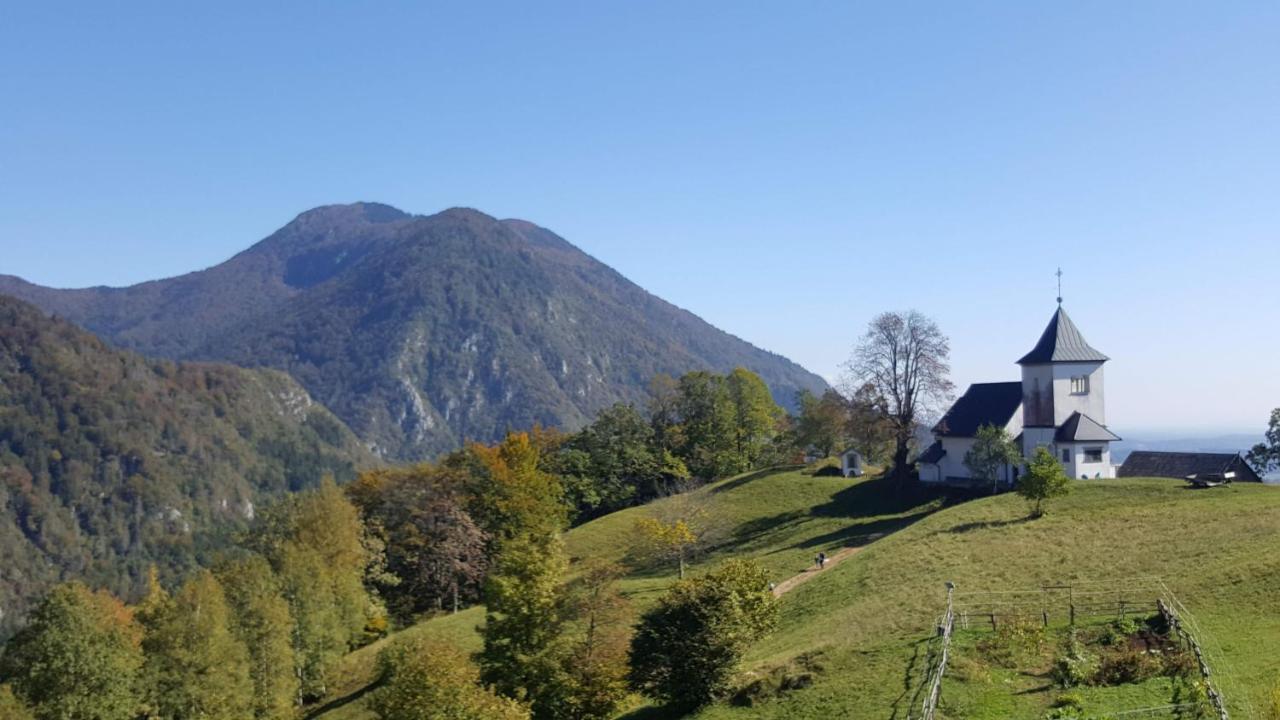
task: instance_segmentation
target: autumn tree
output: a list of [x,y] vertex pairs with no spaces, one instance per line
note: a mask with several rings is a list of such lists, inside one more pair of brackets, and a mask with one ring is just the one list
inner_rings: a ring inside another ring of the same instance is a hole
[[1265,441],[1254,446],[1249,452],[1247,456],[1248,461],[1262,478],[1274,472],[1280,471],[1280,408],[1275,408],[1271,414],[1268,429],[1265,434]]
[[635,561],[647,564],[674,564],[680,579],[684,578],[687,565],[723,534],[723,528],[712,502],[712,496],[705,492],[697,492],[691,484],[685,483],[672,486],[660,500],[649,505],[647,514],[635,522],[631,553]]
[[53,587],[30,615],[27,625],[9,642],[0,658],[0,674],[11,686],[15,695],[41,720],[132,720],[141,708],[140,673],[142,665],[141,633],[129,608],[105,591],[93,592],[78,582]]
[[568,516],[562,481],[542,467],[540,449],[532,442],[528,433],[511,433],[499,445],[492,447],[472,443],[464,450],[450,456],[445,463],[446,467],[464,472],[467,479],[468,513],[488,535],[491,549],[495,549],[507,540],[530,533],[545,533],[558,532],[564,528]]
[[370,697],[369,706],[376,716],[384,720],[528,720],[529,712],[521,703],[498,695],[480,685],[477,670],[468,657],[457,648],[427,637],[418,636],[396,641],[380,654],[378,660],[380,684]]
[[1007,467],[1018,467],[1022,461],[1022,453],[1016,442],[1003,427],[987,424],[978,429],[972,446],[965,455],[963,461],[974,479],[990,484],[993,493],[998,491],[1001,471]]
[[252,715],[253,684],[250,678],[248,649],[231,631],[231,613],[221,586],[210,571],[201,571],[182,585],[171,597],[144,617],[144,675],[151,715],[162,720],[184,720],[188,718],[207,718],[211,720],[241,720]]
[[560,606],[563,620],[558,637],[543,651],[542,661],[547,669],[546,679],[533,698],[534,717],[540,720],[603,720],[614,717],[620,703],[628,695],[627,674],[627,651],[630,635],[630,607],[616,587],[623,570],[619,566],[603,563],[592,563],[580,569],[576,578],[561,587]]
[[755,563],[745,560],[730,560],[704,577],[677,582],[641,619],[630,647],[630,680],[635,689],[662,702],[679,707],[697,707],[712,701],[725,693],[741,659],[752,644],[773,630],[778,622],[777,602],[768,588],[766,575]]
[[1017,487],[1018,494],[1033,504],[1032,517],[1041,517],[1044,513],[1042,506],[1046,500],[1067,495],[1070,489],[1070,480],[1062,465],[1052,453],[1041,445],[1036,450],[1028,465],[1026,473],[1020,477]]
[[907,460],[919,420],[936,409],[951,395],[953,385],[949,379],[949,341],[934,321],[914,310],[903,313],[884,313],[876,317],[855,347],[852,357],[845,366],[846,383],[850,385],[870,384],[887,402],[894,443],[892,474],[901,481],[911,477]]
[[252,685],[252,716],[261,720],[282,720],[292,717],[299,684],[295,674],[292,640],[295,627],[288,603],[283,596],[280,582],[265,559],[259,555],[249,554],[240,557],[224,560],[215,568],[215,574],[222,586],[231,612],[231,628],[234,634],[248,649],[249,675]]
[[414,613],[450,606],[456,611],[462,603],[476,601],[487,564],[486,548],[488,536],[466,512],[465,480],[457,471],[438,466],[420,465],[401,470],[377,470],[364,473],[348,490],[348,494],[358,506],[367,528],[381,537],[385,546],[386,568],[393,582],[381,585],[382,594],[398,616],[406,619]]
[[323,698],[327,687],[326,678],[333,665],[357,643],[374,606],[363,585],[366,570],[371,560],[357,510],[332,480],[326,479],[318,489],[288,496],[263,513],[249,540],[250,547],[267,558],[277,576],[294,621],[293,649],[297,675],[300,682],[300,699]]

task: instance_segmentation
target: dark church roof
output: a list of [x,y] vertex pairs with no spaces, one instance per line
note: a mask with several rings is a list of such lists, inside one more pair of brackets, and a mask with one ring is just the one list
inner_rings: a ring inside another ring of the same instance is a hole
[[1058,362],[1103,362],[1110,359],[1089,345],[1063,308],[1059,306],[1035,347],[1017,362],[1022,365]]
[[974,437],[979,428],[988,424],[1004,427],[1022,404],[1022,384],[1018,381],[997,383],[980,383],[971,385],[933,429],[938,436]]
[[1260,478],[1237,453],[1198,453],[1176,452],[1133,451],[1121,466],[1118,473],[1119,477],[1165,477],[1181,479],[1193,474],[1201,476],[1234,472],[1236,481],[1261,482]]
[[1098,423],[1088,416],[1076,411],[1057,430],[1055,438],[1056,442],[1089,442],[1118,441],[1122,439],[1112,433],[1104,426]]
[[940,441],[936,441],[926,449],[917,459],[918,463],[932,464],[936,464],[945,456],[946,452]]

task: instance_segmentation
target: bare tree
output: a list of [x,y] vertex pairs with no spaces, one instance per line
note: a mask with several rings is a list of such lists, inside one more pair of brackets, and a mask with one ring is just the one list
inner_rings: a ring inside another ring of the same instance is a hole
[[937,410],[950,398],[954,386],[949,379],[949,341],[933,320],[912,309],[904,313],[886,312],[876,317],[856,346],[845,368],[847,386],[871,384],[887,402],[889,423],[893,432],[894,448],[892,475],[899,479],[905,479],[910,475],[907,460],[910,446],[919,418]]

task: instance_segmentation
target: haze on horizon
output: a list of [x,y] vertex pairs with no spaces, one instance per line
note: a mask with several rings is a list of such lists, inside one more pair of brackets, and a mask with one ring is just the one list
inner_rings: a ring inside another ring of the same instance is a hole
[[425,215],[458,204],[548,227],[662,298],[833,380],[867,322],[881,310],[915,308],[935,318],[951,337],[956,384],[1018,379],[1016,360],[1034,344],[1055,307],[1055,269],[1063,268],[1065,306],[1091,343],[1108,355],[1108,422],[1114,427],[1191,433],[1260,432],[1280,397],[1280,336],[1274,333],[1280,139],[1267,122],[1280,112],[1280,6],[1253,2],[1210,8],[1189,3],[943,6],[814,4],[786,9],[736,4],[614,6],[493,4],[456,8],[390,5],[378,9],[227,3],[208,7],[11,5],[0,13],[0,98],[0,271],[51,286],[125,285],[216,265],[315,205],[369,199]]

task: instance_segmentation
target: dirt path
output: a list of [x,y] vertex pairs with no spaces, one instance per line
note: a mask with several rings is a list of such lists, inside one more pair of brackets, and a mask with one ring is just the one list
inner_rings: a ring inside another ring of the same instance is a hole
[[[827,556],[826,567],[820,570],[815,566],[810,567],[798,574],[776,585],[773,589],[774,596],[779,597],[814,578],[862,550],[866,545],[843,548]],[[884,534],[875,534],[866,537],[868,542],[879,539]]]

